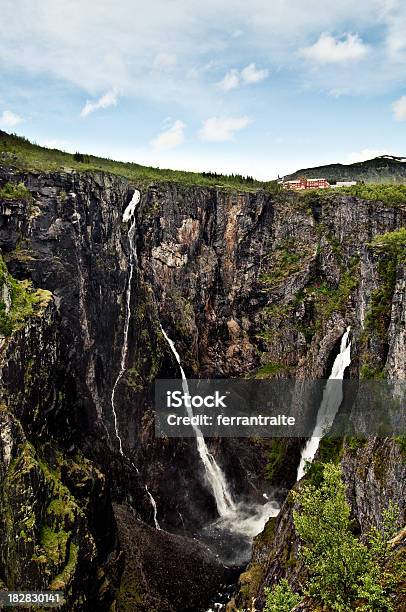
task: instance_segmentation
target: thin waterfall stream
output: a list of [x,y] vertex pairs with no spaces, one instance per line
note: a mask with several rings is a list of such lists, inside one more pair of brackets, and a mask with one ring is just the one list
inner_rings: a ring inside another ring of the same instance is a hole
[[[129,260],[129,271],[126,294],[126,312],[124,325],[123,342],[121,350],[120,369],[113,386],[111,396],[111,404],[114,420],[115,433],[119,443],[120,454],[125,457],[122,441],[119,431],[118,420],[115,405],[115,401],[116,389],[126,370],[126,363],[128,351],[128,337],[131,314],[131,296],[134,268],[137,258],[137,254],[135,242],[135,226],[136,222],[135,211],[141,197],[140,191],[135,190],[131,200],[123,214],[122,221],[126,223],[130,222],[128,233],[128,238],[130,247]],[[153,510],[153,518],[156,529],[161,530],[157,519],[157,507],[156,502],[145,483],[145,489]],[[139,471],[132,461],[130,462],[138,473]]]
[[318,449],[321,439],[332,426],[343,399],[342,384],[337,384],[337,380],[343,381],[345,369],[351,364],[351,352],[350,327],[348,326],[346,332],[343,334],[340,345],[340,351],[333,364],[331,373],[325,387],[321,404],[317,416],[316,424],[311,437],[307,442],[301,453],[301,459],[298,470],[297,477],[298,481],[304,476],[307,463],[311,462],[314,458]]

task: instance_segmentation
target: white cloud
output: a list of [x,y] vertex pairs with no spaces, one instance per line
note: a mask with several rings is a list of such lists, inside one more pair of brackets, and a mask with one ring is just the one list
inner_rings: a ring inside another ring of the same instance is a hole
[[406,121],[406,96],[403,96],[394,102],[392,106],[394,113],[395,119],[398,121]]
[[257,83],[263,80],[268,77],[269,71],[266,69],[257,69],[255,63],[251,63],[245,67],[241,72],[241,77],[243,82],[247,84]]
[[214,117],[209,118],[203,122],[203,126],[199,132],[199,138],[204,141],[213,142],[221,142],[231,140],[236,132],[246,127],[251,123],[251,119],[245,115],[241,117],[230,117],[226,118]]
[[[346,77],[352,88],[370,92],[380,87],[385,91],[404,77],[406,3],[402,0],[341,0],[326,7],[325,0],[279,0],[271,5],[264,0],[207,0],[139,1],[142,10],[134,11],[134,0],[99,0],[96,19],[93,3],[80,0],[44,0],[37,2],[22,0],[1,0],[1,18],[7,25],[0,38],[0,69],[5,72],[21,71],[31,78],[38,76],[79,87],[86,92],[89,99],[114,86],[128,97],[179,102],[190,109],[191,105],[199,111],[216,102],[215,91],[207,86],[207,75],[200,71],[197,78],[192,68],[203,65],[210,59],[219,57],[231,67],[240,65],[247,56],[258,63],[269,57],[279,70],[297,68],[295,51],[317,40],[321,32],[348,32],[350,22],[352,32],[366,32],[373,27],[375,43],[359,71]],[[336,72],[320,75],[305,66],[299,73],[313,85],[327,90],[343,87],[342,76]],[[156,70],[155,62],[166,65],[166,69]],[[361,45],[353,40],[352,51]]]
[[180,120],[176,120],[171,126],[166,129],[154,139],[151,142],[152,147],[157,150],[162,150],[171,149],[183,143],[184,141],[184,132],[185,124]]
[[23,119],[18,115],[9,110],[4,110],[0,117],[0,125],[3,127],[8,128],[13,127],[17,125],[23,121]]
[[341,38],[334,38],[331,34],[323,32],[320,36],[318,40],[311,46],[301,49],[299,53],[304,58],[320,64],[332,63],[336,63],[360,60],[367,55],[369,48],[362,40],[358,34],[346,34]]
[[228,91],[237,88],[241,84],[254,84],[264,80],[268,76],[269,72],[267,69],[257,69],[255,63],[251,63],[240,71],[236,69],[232,69],[228,71],[223,79],[219,84],[224,91]]
[[360,162],[375,158],[384,155],[388,154],[388,150],[382,149],[371,149],[365,148],[358,152],[353,152],[348,155],[344,162],[346,164],[351,164]]
[[82,118],[86,117],[97,110],[107,108],[111,106],[116,106],[118,101],[118,93],[116,89],[112,89],[104,94],[97,100],[93,102],[89,100],[87,100],[85,105],[82,109],[80,114]]
[[238,87],[240,83],[240,76],[238,70],[234,69],[230,69],[226,74],[223,79],[219,84],[225,92],[234,89]]

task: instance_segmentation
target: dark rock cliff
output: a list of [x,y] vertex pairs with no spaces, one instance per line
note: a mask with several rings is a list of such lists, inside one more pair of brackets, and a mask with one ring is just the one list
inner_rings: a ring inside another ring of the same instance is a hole
[[[66,488],[75,508],[66,529],[70,544],[88,546],[78,556],[87,567],[71,574],[72,606],[82,597],[106,610],[118,590],[121,576],[126,576],[126,586],[118,591],[117,610],[134,609],[134,596],[127,584],[140,584],[136,597],[138,609],[147,609],[146,589],[148,565],[145,559],[130,560],[137,546],[169,547],[167,542],[143,523],[154,524],[146,484],[157,502],[159,525],[177,535],[180,549],[215,513],[214,503],[206,485],[193,440],[155,440],[153,418],[153,383],[156,377],[179,377],[179,370],[160,331],[160,323],[175,342],[188,376],[326,377],[346,325],[352,326],[354,352],[350,375],[357,376],[364,367],[400,378],[405,369],[404,271],[399,265],[389,283],[391,310],[384,320],[384,334],[376,334],[369,325],[368,312],[376,291],[384,282],[385,255],[377,255],[368,245],[374,236],[405,225],[406,209],[344,196],[307,199],[294,194],[238,193],[211,188],[186,187],[168,183],[140,187],[141,200],[136,213],[136,258],[131,290],[131,313],[126,370],[118,385],[115,400],[117,427],[124,451],[120,454],[110,394],[120,369],[129,257],[128,227],[121,217],[136,187],[120,177],[94,173],[22,174],[6,166],[0,169],[0,183],[23,181],[32,197],[0,201],[0,245],[9,270],[17,279],[31,279],[35,286],[52,291],[54,305],[41,320],[44,327],[41,338],[35,323],[25,338],[16,338],[3,353],[3,396],[8,427],[14,428],[12,448],[16,458],[24,455],[24,444],[34,444],[32,463],[46,466],[34,472],[43,495],[37,504],[43,514],[33,522],[47,525],[46,510],[53,498],[46,483],[48,470]],[[300,449],[296,440],[283,441],[271,466],[268,458],[276,454],[273,440],[211,440],[210,445],[238,497],[260,502],[264,491],[282,501],[295,480]],[[393,472],[386,485],[371,482],[369,462],[362,468],[364,487],[356,484],[357,457],[344,452],[343,460],[360,522],[371,493],[402,495],[396,483],[401,463],[392,441],[381,449]],[[271,567],[272,542],[262,547],[254,595],[277,574]],[[33,551],[19,547],[10,559],[2,552],[0,576],[7,585],[13,583],[3,568],[10,567],[16,576]],[[66,539],[63,558],[52,559],[51,577],[72,561]],[[204,605],[201,589],[212,589],[208,582],[197,587],[187,609]],[[179,584],[170,604],[178,611],[183,592]],[[29,482],[23,482],[23,503],[33,503]],[[131,508],[140,527],[130,539]],[[196,552],[197,567],[207,567],[205,552]],[[371,461],[380,454],[370,447]],[[213,572],[224,571],[212,560]],[[33,383],[25,382],[31,367]],[[41,534],[32,534],[32,540],[41,542]],[[159,606],[159,585],[153,604]],[[174,565],[173,576],[184,570]],[[36,566],[35,576],[43,576]]]

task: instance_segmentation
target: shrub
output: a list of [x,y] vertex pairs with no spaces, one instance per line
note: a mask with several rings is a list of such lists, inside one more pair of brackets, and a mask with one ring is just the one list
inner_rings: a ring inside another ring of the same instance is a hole
[[372,249],[380,253],[386,253],[397,259],[399,258],[404,262],[406,255],[406,228],[402,227],[401,229],[375,236],[370,245]]
[[0,199],[9,200],[16,200],[31,201],[32,197],[31,193],[25,186],[23,182],[19,182],[18,185],[8,182],[0,188]]
[[29,316],[34,315],[43,309],[48,303],[51,298],[51,292],[40,289],[36,290],[32,287],[32,283],[27,280],[18,281],[8,271],[4,261],[0,254],[0,288],[6,287],[9,295],[10,303],[8,312],[6,312],[6,306],[5,302],[0,300],[0,335],[7,337],[15,330],[21,327]]
[[282,579],[278,584],[274,586],[272,590],[265,588],[266,600],[264,612],[289,612],[301,601],[301,597],[295,593],[294,593],[286,579]]

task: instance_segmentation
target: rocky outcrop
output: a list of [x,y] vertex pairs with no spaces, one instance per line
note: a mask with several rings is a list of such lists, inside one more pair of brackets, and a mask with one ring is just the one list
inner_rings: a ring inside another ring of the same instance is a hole
[[195,540],[149,527],[136,518],[131,508],[116,505],[115,512],[119,529],[119,537],[123,555],[123,564],[124,568],[118,593],[113,609],[123,612],[132,612],[136,610],[143,612],[175,612],[179,610],[186,612],[194,612],[198,610],[207,610],[213,595],[220,585],[235,581],[236,572],[229,569],[216,559],[207,547]]

